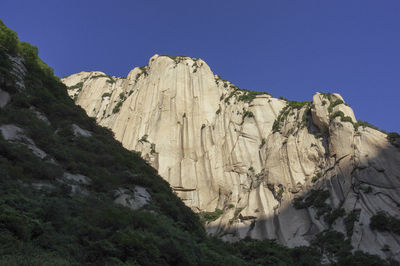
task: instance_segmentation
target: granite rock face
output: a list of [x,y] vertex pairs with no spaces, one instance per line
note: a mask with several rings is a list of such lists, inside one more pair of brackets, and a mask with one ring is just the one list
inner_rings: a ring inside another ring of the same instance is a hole
[[385,134],[369,127],[357,126],[353,111],[338,94],[315,93],[312,102],[294,102],[273,98],[267,94],[257,94],[243,90],[213,74],[204,60],[185,57],[174,57],[154,55],[147,66],[134,68],[126,78],[111,77],[102,72],[81,72],[62,79],[69,88],[69,95],[101,125],[109,128],[115,133],[115,137],[128,149],[138,151],[159,173],[170,185],[187,206],[198,212],[212,212],[218,209],[223,213],[217,220],[207,223],[208,231],[230,242],[247,236],[258,239],[273,238],[288,246],[307,245],[317,233],[330,229],[342,232],[350,238],[354,247],[384,257],[400,258],[400,235],[371,230],[369,226],[370,217],[382,210],[399,219],[400,209],[400,150],[389,142]]

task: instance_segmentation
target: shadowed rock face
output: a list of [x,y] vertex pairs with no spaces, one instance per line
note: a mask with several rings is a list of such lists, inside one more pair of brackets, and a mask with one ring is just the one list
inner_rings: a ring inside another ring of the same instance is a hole
[[[213,211],[220,208],[224,212],[218,219],[207,224],[209,232],[230,241],[249,236],[256,239],[273,238],[288,246],[308,245],[315,234],[327,229],[333,229],[346,234],[353,220],[353,230],[347,234],[354,247],[380,256],[400,259],[400,237],[394,234],[371,231],[369,224],[370,217],[382,210],[393,216],[399,216],[400,196],[400,150],[389,143],[385,134],[370,128],[360,127],[356,130],[353,124],[356,120],[353,111],[338,94],[315,94],[312,102],[300,104],[274,98],[267,94],[257,95],[254,99],[246,92],[213,74],[204,61],[187,57],[171,57],[154,55],[147,66],[133,69],[126,78],[110,77],[101,72],[83,72],[61,79],[70,88],[69,94],[90,116],[95,117],[98,123],[111,129],[126,148],[138,151],[152,164],[186,204],[196,211]],[[307,204],[300,209],[294,208],[292,201],[297,197],[307,198],[316,191],[327,191],[319,206]],[[381,251],[386,244],[390,247],[390,251]]]

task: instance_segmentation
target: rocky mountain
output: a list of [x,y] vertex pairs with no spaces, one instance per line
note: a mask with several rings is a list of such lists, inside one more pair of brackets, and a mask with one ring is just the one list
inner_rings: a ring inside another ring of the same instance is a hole
[[[113,130],[116,139],[126,148],[139,152],[169,184],[184,203],[203,217],[208,232],[230,242],[247,237],[255,239],[276,239],[279,243],[291,247],[320,243],[327,239],[343,238],[354,248],[386,258],[400,260],[400,154],[398,134],[381,132],[368,123],[357,120],[351,108],[340,95],[333,93],[316,93],[311,102],[298,102],[274,98],[270,94],[244,90],[214,74],[204,60],[181,56],[177,57],[153,55],[146,66],[134,68],[126,78],[112,77],[102,72],[82,72],[63,78],[62,82],[67,86],[70,97],[101,125]],[[322,245],[320,249],[330,253],[329,248]]]

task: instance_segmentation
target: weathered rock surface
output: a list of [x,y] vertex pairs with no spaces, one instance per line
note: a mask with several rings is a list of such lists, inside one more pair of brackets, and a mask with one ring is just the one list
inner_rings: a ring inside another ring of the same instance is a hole
[[133,190],[122,188],[119,189],[114,191],[114,202],[121,205],[129,208],[133,210],[136,210],[146,205],[150,202],[151,198],[150,194],[147,191],[144,187],[139,186],[135,186]]
[[[346,234],[345,220],[351,213],[355,214],[353,232],[348,233],[354,247],[385,257],[400,259],[400,236],[391,233],[372,231],[369,226],[369,218],[381,210],[398,217],[400,213],[400,150],[389,143],[385,134],[373,129],[361,127],[356,130],[353,124],[357,121],[352,110],[338,94],[315,94],[312,102],[300,104],[273,98],[267,94],[255,96],[214,75],[204,61],[187,57],[171,57],[154,55],[147,66],[133,69],[126,78],[110,77],[101,72],[83,72],[61,79],[70,88],[69,93],[81,107],[101,125],[108,127],[115,133],[115,137],[128,149],[139,151],[158,171],[187,205],[197,211],[223,210],[223,214],[215,221],[207,224],[208,231],[229,241],[248,236],[258,239],[273,238],[288,246],[307,245],[317,233],[331,228]],[[320,214],[313,205],[297,210],[292,203],[293,199],[300,196],[306,197],[315,190],[327,190],[330,196],[323,201],[332,209]],[[327,218],[333,210],[343,208],[346,213],[329,223]],[[121,202],[127,201],[126,191],[120,191]],[[390,245],[390,250],[382,251],[384,245]]]
[[0,89],[0,108],[2,108],[6,106],[10,100],[11,99],[9,93]]
[[0,125],[0,131],[4,139],[6,140],[18,142],[28,147],[28,149],[32,151],[32,153],[41,159],[45,159],[47,155],[44,151],[37,147],[33,140],[26,136],[24,133],[23,129],[15,125],[11,124]]
[[76,124],[72,124],[72,128],[73,132],[76,137],[91,137],[92,135],[92,133],[90,131],[83,129],[77,125]]

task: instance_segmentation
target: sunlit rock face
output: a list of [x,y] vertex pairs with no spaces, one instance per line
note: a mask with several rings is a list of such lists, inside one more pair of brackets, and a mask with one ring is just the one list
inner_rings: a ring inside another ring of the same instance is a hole
[[[229,241],[249,236],[256,239],[271,238],[289,246],[308,245],[310,240],[318,233],[329,228],[342,232],[350,238],[354,247],[384,257],[400,258],[400,236],[386,232],[372,231],[369,226],[370,217],[380,211],[384,211],[393,216],[399,216],[400,196],[400,150],[388,142],[385,134],[371,128],[355,125],[356,119],[353,112],[340,95],[316,93],[312,102],[296,103],[274,98],[267,94],[253,95],[214,75],[206,63],[200,59],[154,55],[147,66],[133,69],[126,78],[110,77],[101,72],[81,72],[62,79],[69,88],[69,95],[100,124],[109,128],[115,133],[115,137],[128,149],[140,152],[170,184],[179,197],[192,209],[199,212],[212,212],[219,208],[223,215],[207,224],[208,231]],[[309,198],[300,204],[294,207],[293,200],[300,197]],[[316,195],[315,191],[327,193],[312,200]]]

